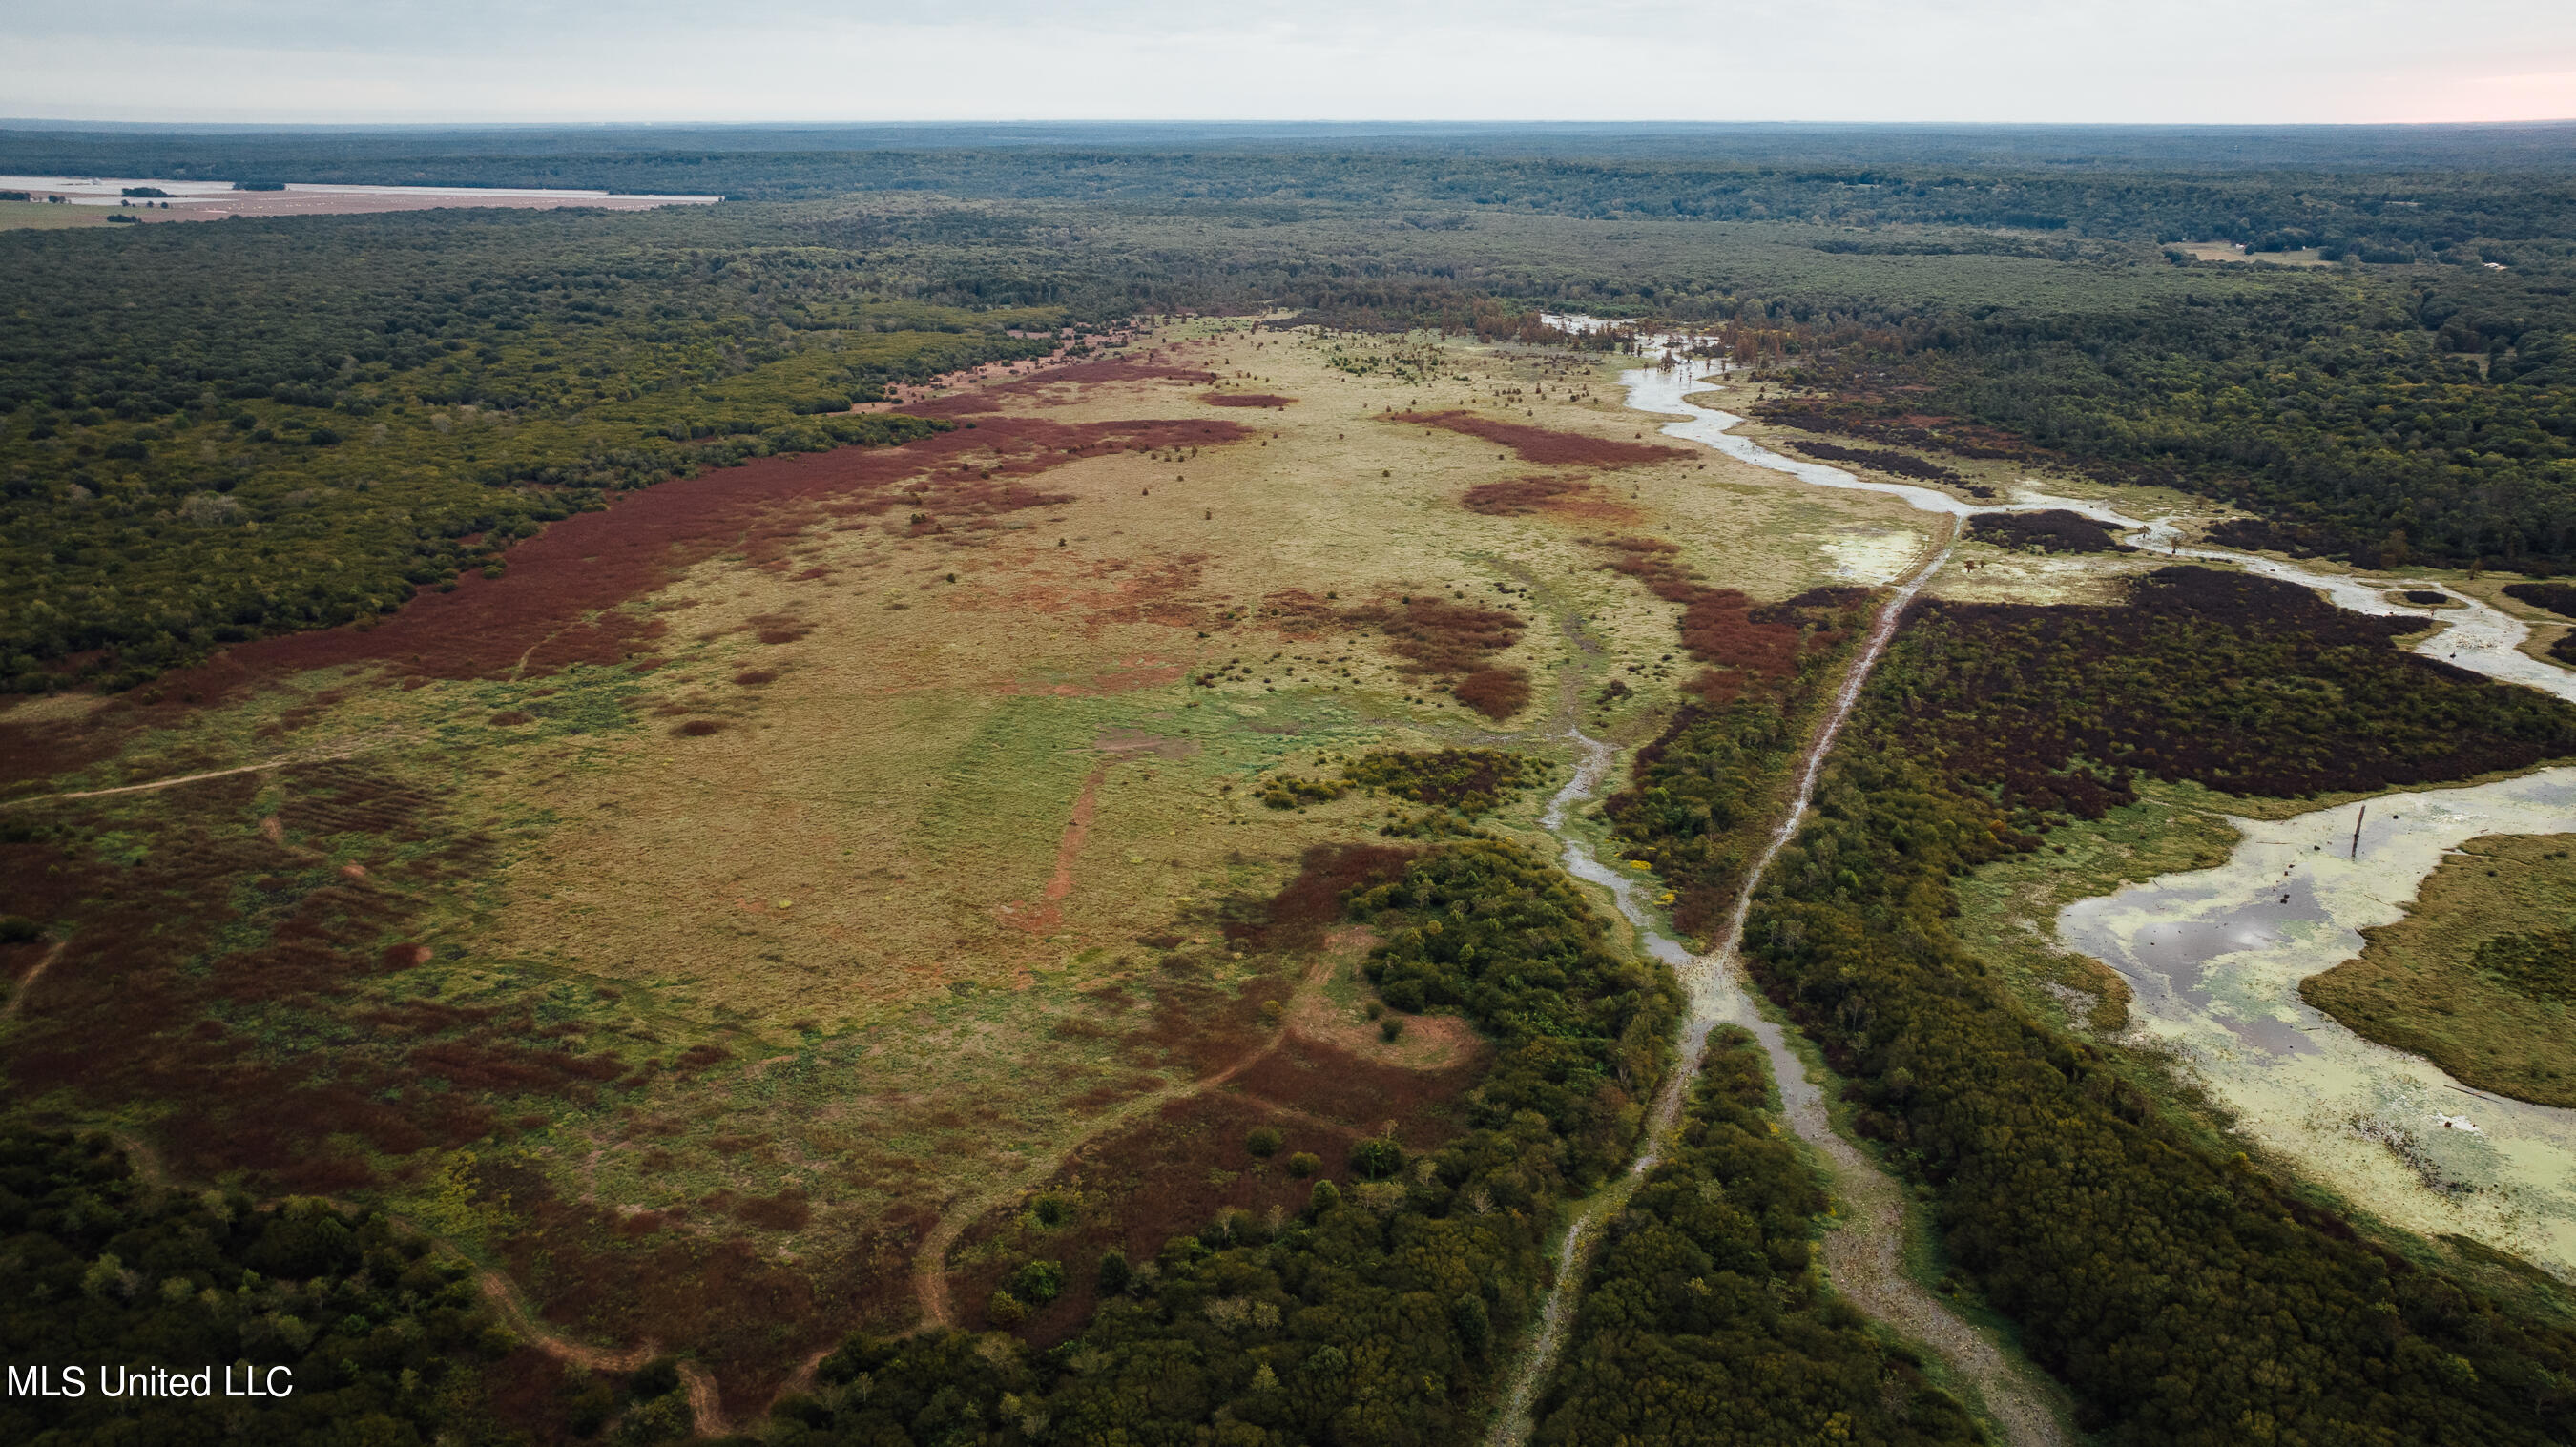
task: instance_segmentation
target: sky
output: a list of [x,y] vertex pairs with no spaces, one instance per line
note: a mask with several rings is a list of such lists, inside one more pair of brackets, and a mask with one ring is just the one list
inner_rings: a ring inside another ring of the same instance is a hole
[[623,0],[87,0],[74,4],[19,0],[0,9],[0,116],[89,120],[334,122],[829,121],[1054,119],[1701,120],[2202,123],[2480,121],[2576,118],[2576,4],[2543,0],[2046,0],[1305,0],[1260,6],[1193,0],[990,0],[945,6],[863,0]]

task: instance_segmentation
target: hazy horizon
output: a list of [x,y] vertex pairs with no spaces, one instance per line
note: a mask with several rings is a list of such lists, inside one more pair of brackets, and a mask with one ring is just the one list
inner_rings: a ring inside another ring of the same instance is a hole
[[1111,0],[1080,11],[1013,0],[953,19],[787,0],[749,21],[660,0],[623,6],[462,4],[331,7],[300,0],[108,0],[78,9],[30,7],[0,22],[0,42],[20,58],[0,83],[0,111],[72,122],[350,124],[687,124],[1171,120],[1230,117],[1372,122],[1680,120],[1942,124],[2324,124],[2524,121],[2576,117],[2576,12],[2470,0],[2427,28],[2422,10],[2383,0],[2245,8],[2204,1],[2152,10],[2096,3],[2037,8],[1990,0],[1946,7],[1835,0],[1789,12],[1717,14],[1670,0],[1613,0],[1572,13],[1522,0],[1389,6],[1331,0],[1247,22],[1164,0]]

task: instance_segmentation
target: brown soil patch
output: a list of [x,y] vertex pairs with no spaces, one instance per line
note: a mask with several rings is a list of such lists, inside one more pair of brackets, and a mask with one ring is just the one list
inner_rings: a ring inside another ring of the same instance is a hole
[[1454,410],[1431,413],[1392,414],[1389,420],[1435,427],[1472,436],[1512,449],[1525,461],[1543,465],[1624,467],[1679,459],[1690,455],[1686,450],[1655,444],[1618,441],[1495,419]]
[[1062,923],[1062,903],[1073,891],[1073,868],[1095,818],[1098,788],[1110,765],[1105,762],[1094,767],[1085,778],[1059,842],[1052,874],[1042,893],[1042,902],[1034,908],[1019,900],[1002,906],[999,912],[1004,923],[1036,934],[1052,931]]
[[1200,395],[1199,400],[1206,405],[1229,408],[1284,408],[1294,403],[1296,398],[1269,394],[1240,394],[1206,393]]

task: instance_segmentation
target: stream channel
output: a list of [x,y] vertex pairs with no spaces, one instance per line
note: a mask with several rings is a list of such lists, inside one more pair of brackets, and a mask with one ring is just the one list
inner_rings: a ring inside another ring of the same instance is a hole
[[[2233,819],[2244,840],[2226,866],[2171,875],[2068,907],[2059,920],[2060,939],[2121,971],[2135,993],[2133,1042],[2165,1048],[2240,1116],[2240,1128],[2388,1219],[2417,1230],[2457,1231],[2567,1271],[2576,1267],[2576,1113],[2470,1092],[2425,1060],[2364,1040],[2298,999],[2297,981],[2360,951],[2359,927],[2391,921],[2445,852],[2477,834],[2576,830],[2576,769],[2555,768],[2476,788],[2405,791],[2376,799],[2381,824],[2348,859],[2319,846],[2326,834],[2351,835],[2354,804],[2273,822]],[[1903,1273],[1903,1187],[1830,1127],[1823,1096],[1780,1027],[1757,1010],[1736,952],[1759,878],[1801,824],[1823,761],[1908,603],[1949,558],[1961,519],[1972,512],[2065,509],[2132,531],[2140,547],[2299,583],[2358,613],[2419,617],[2448,625],[2408,647],[2488,676],[2576,699],[2576,674],[2520,652],[2527,625],[2435,582],[2381,581],[2313,570],[2281,560],[2183,544],[2170,520],[2129,518],[2100,503],[2019,489],[2010,502],[1969,502],[1932,488],[1863,479],[1839,468],[1787,457],[1729,431],[1744,419],[1684,399],[1714,387],[1725,366],[1678,356],[1694,338],[1642,337],[1637,351],[1659,363],[1621,374],[1630,408],[1668,418],[1659,431],[1819,487],[1884,493],[1943,519],[1948,538],[1901,576],[1864,579],[1894,587],[1800,767],[1800,789],[1746,881],[1714,950],[1696,956],[1663,931],[1635,882],[1603,862],[1567,820],[1572,808],[1597,796],[1617,751],[1573,730],[1579,768],[1544,815],[1570,873],[1607,888],[1650,952],[1673,967],[1688,995],[1681,1062],[1653,1104],[1644,1149],[1628,1174],[1587,1202],[1568,1229],[1538,1334],[1493,1433],[1499,1447],[1526,1442],[1538,1393],[1559,1354],[1600,1231],[1655,1163],[1685,1101],[1709,1029],[1722,1022],[1749,1029],[1765,1050],[1789,1125],[1827,1162],[1840,1225],[1823,1238],[1825,1268],[1837,1291],[1896,1332],[1939,1353],[2011,1443],[2063,1443],[2062,1394]],[[2444,592],[2439,610],[2394,601],[2396,588]],[[1571,331],[1616,325],[1585,317],[1548,318]]]

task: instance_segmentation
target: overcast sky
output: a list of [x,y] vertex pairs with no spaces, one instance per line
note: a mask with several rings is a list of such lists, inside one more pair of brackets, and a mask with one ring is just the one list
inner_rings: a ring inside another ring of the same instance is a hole
[[1058,119],[1572,119],[2159,122],[2453,121],[2576,118],[2576,4],[2565,0],[1639,0],[1299,0],[1255,5],[1165,0],[994,0],[946,6],[857,0],[628,0],[18,0],[0,8],[0,115],[81,119],[240,121],[692,121]]

